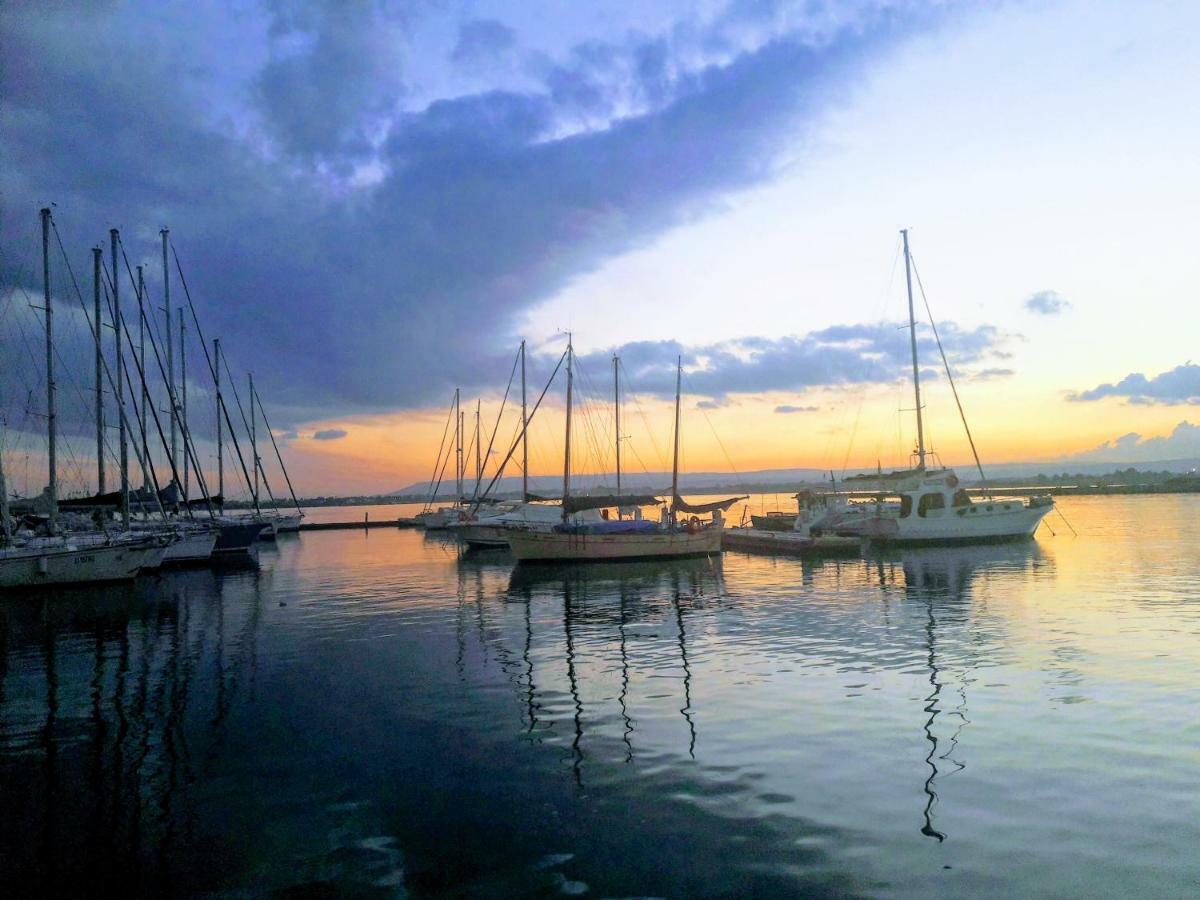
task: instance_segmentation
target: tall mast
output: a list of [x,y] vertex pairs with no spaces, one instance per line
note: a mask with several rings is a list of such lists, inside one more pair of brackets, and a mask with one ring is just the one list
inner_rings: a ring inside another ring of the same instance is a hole
[[162,228],[160,234],[162,239],[164,310],[166,318],[167,364],[167,380],[168,398],[171,412],[170,431],[170,453],[172,469],[176,467],[177,460],[177,411],[175,397],[174,362],[170,294],[170,278],[168,260],[169,228]]
[[9,518],[9,510],[8,491],[4,471],[2,450],[0,450],[0,533],[3,537],[6,546],[11,542],[12,536]]
[[223,454],[223,424],[222,415],[223,403],[220,385],[220,339],[213,339],[213,345],[215,362],[214,375],[216,398],[216,411],[217,433],[216,437],[218,476],[218,495],[223,501],[224,483]]
[[677,360],[677,385],[675,403],[674,447],[673,454],[672,483],[671,518],[673,523],[675,519],[675,504],[678,497],[678,476],[680,425],[681,371],[682,373],[681,355]]
[[[614,354],[613,359],[614,397],[615,439],[616,491],[618,498],[621,493],[621,437],[620,414],[619,369],[619,357]],[[618,506],[618,518],[620,518],[620,510]]]
[[528,502],[528,425],[526,391],[526,342],[522,339],[521,346],[521,378],[522,400],[522,503]]
[[482,475],[482,463],[480,437],[481,400],[477,399],[477,407],[475,415],[475,432],[474,436],[475,446],[475,469],[476,479],[475,492],[477,493],[479,488]]
[[456,387],[455,398],[455,430],[456,452],[456,496],[454,502],[455,507],[461,502],[463,491],[463,451],[462,426],[463,422],[460,399],[460,389]]
[[562,500],[562,518],[565,522],[568,518],[567,504],[569,495],[571,467],[571,430],[573,379],[573,353],[572,336],[568,332],[567,366],[566,416],[563,483]]
[[44,208],[40,210],[42,228],[44,301],[46,352],[47,405],[49,524],[52,533],[57,531],[58,501],[58,486],[56,461],[57,441],[56,403],[53,357],[53,320],[51,298],[49,256],[50,208]]
[[95,384],[96,456],[97,463],[98,495],[106,492],[105,473],[104,436],[104,412],[102,374],[103,363],[101,301],[102,246],[92,247],[93,257],[94,304],[95,350]]
[[138,357],[139,371],[143,373],[140,406],[141,413],[139,417],[143,460],[146,467],[151,467],[148,442],[147,408],[149,401],[149,392],[144,374],[146,370],[145,337],[145,290],[143,266],[139,265],[137,269],[137,283],[138,287],[137,296],[139,315],[139,346]]
[[253,496],[256,510],[259,504],[259,457],[257,452],[256,431],[256,419],[253,380],[253,376],[249,373],[250,407],[250,430],[252,465],[254,470],[253,481]]
[[907,294],[910,319],[910,335],[914,391],[915,395],[919,467],[922,471],[925,467],[926,448],[924,443],[922,407],[921,401],[917,348],[915,330],[915,318],[912,286],[911,265],[907,229],[902,229],[906,274]]
[[113,290],[113,322],[116,338],[116,361],[117,373],[115,389],[118,412],[120,481],[121,504],[120,509],[123,526],[128,526],[130,517],[129,498],[127,429],[124,405],[123,319],[119,298],[118,260],[119,230],[110,228],[111,257]]
[[[187,381],[186,374],[185,325],[183,313],[183,307],[180,307],[180,371],[182,396],[181,401],[180,417],[184,434],[187,435]],[[183,494],[185,501],[188,497],[189,491],[190,454],[185,452],[184,457],[183,480]]]

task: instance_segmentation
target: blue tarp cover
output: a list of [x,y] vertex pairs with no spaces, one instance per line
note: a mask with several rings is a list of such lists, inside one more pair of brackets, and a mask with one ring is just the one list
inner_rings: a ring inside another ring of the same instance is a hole
[[654,533],[659,530],[659,526],[651,520],[618,520],[577,525],[560,525],[555,528],[562,533],[607,535],[610,534],[645,534]]

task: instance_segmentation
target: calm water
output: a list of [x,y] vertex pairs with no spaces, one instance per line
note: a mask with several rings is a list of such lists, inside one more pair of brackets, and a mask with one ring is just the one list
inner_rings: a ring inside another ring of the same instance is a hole
[[875,559],[817,563],[730,554],[720,563],[697,561],[515,571],[503,553],[469,557],[421,532],[385,530],[302,534],[264,552],[259,571],[175,573],[114,590],[68,592],[0,604],[0,885],[59,893],[164,893],[519,896],[883,895],[1106,896],[1200,894],[1200,497],[1076,498],[1063,504],[1078,539],[1055,517],[1033,545],[892,554]]

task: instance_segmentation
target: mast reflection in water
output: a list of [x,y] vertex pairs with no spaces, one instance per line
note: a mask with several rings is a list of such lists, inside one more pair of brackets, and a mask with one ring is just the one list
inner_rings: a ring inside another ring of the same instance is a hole
[[120,588],[64,592],[0,605],[0,881],[14,893],[153,895],[196,892],[455,895],[587,893],[592,896],[1121,894],[1145,885],[1184,895],[1197,876],[1190,850],[1200,839],[1200,790],[1189,728],[1200,613],[1191,596],[1200,549],[1182,526],[1191,508],[1151,497],[1128,509],[1104,502],[1067,511],[1085,539],[820,561],[726,554],[724,558],[516,569],[504,552],[461,557],[452,546],[405,531],[323,532],[280,541],[255,572],[169,574]]

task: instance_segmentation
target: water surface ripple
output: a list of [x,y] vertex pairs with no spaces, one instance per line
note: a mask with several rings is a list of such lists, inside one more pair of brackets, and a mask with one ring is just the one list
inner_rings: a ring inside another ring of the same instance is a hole
[[0,607],[0,882],[17,894],[258,894],[299,890],[363,896],[1103,896],[1200,895],[1200,723],[1194,698],[1200,670],[1200,497],[1072,498],[1063,508],[1081,536],[1059,526],[1029,545],[894,552],[863,559],[812,561],[727,553],[723,559],[516,569],[505,553],[463,555],[437,536],[390,530],[306,533],[264,550],[258,570],[173,572],[109,590],[79,589],[5,600]]

